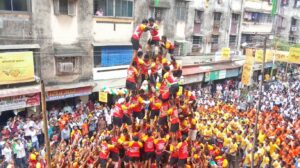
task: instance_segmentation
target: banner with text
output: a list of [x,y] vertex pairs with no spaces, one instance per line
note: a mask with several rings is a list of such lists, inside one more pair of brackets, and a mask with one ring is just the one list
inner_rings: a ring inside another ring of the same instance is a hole
[[222,48],[222,59],[225,60],[229,60],[230,58],[230,48]]
[[288,59],[289,63],[300,64],[300,48],[297,48],[291,47],[289,51],[289,54]]
[[242,84],[247,85],[247,86],[251,84],[251,79],[253,70],[253,66],[252,65],[244,64],[243,69],[242,77],[241,81],[242,79]]
[[5,53],[0,53],[0,85],[9,84],[19,83],[26,82],[30,82],[35,80],[34,75],[34,68],[33,53],[31,52],[9,52]]
[[36,106],[40,105],[40,94],[38,93],[34,93],[36,94],[24,95],[16,96],[0,98],[0,111],[14,110],[29,107]]
[[105,92],[101,92],[100,90],[99,95],[99,101],[102,102],[107,103],[108,101],[108,93]]

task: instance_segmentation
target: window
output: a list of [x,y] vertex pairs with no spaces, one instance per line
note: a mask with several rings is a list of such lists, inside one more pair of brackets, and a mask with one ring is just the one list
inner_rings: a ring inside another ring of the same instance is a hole
[[230,35],[229,43],[236,43],[236,36],[234,35]]
[[60,14],[64,14],[67,15],[68,13],[68,0],[60,0],[59,3],[59,12]]
[[75,16],[76,14],[76,0],[53,0],[54,6],[54,14],[57,15],[64,15]]
[[56,69],[56,74],[59,75],[66,75],[79,74],[80,72],[80,58],[82,57],[55,57]]
[[281,6],[288,6],[289,2],[289,0],[282,0],[281,2]]
[[30,0],[0,0],[0,10],[11,11],[29,11],[30,7]]
[[212,35],[212,44],[218,44],[219,42],[219,36],[217,35]]
[[158,21],[162,21],[162,9],[160,8],[152,8],[151,12],[152,14],[151,15],[154,19]]
[[300,0],[295,0],[294,7],[295,8],[300,8]]
[[194,18],[195,23],[200,23],[202,19],[202,16],[203,12],[201,11],[196,10],[195,13],[195,20]]
[[176,19],[180,21],[185,21],[186,19],[186,9],[185,2],[178,2],[176,8]]
[[296,26],[297,24],[297,20],[296,19],[292,17],[291,24],[291,26]]
[[202,37],[200,36],[193,36],[193,43],[194,45],[201,44],[202,44]]
[[108,67],[124,65],[129,65],[132,58],[133,51],[131,46],[107,46],[103,47],[95,47],[94,50],[94,67]]
[[214,12],[214,21],[220,21],[221,19],[221,13],[219,12]]
[[232,21],[234,22],[238,22],[239,20],[240,15],[238,14],[232,13]]
[[272,21],[272,16],[269,14],[262,13],[252,12],[245,12],[244,19],[246,21],[258,23],[271,23]]
[[133,15],[133,0],[94,0],[94,14],[97,16],[106,16],[123,17],[132,17]]

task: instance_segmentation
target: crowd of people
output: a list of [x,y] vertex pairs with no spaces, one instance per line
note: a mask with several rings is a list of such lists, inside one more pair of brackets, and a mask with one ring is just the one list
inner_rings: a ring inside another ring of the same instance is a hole
[[[211,87],[192,90],[185,87],[179,82],[182,74],[181,67],[172,55],[175,47],[165,36],[159,37],[158,33],[159,27],[155,23],[154,19],[150,18],[138,25],[132,37],[134,53],[132,61],[127,73],[126,88],[130,91],[127,95],[115,97],[115,103],[110,106],[106,104],[91,100],[86,103],[79,101],[75,105],[66,104],[62,107],[54,106],[47,110],[49,119],[48,132],[51,148],[51,167],[69,167],[74,168],[97,167],[105,168],[110,167],[169,167],[216,168],[239,167],[250,168],[252,160],[255,167],[266,168],[271,167],[278,168],[285,167],[298,168],[300,163],[300,119],[300,78],[292,78],[287,85],[279,81],[272,83],[265,87],[262,96],[262,103],[259,107],[258,128],[256,145],[254,141],[255,118],[259,95],[257,90],[249,91],[246,97],[241,97],[240,90],[242,86],[239,81],[229,80]],[[1,132],[1,167],[21,167],[40,168],[47,167],[44,143],[44,133],[41,118],[23,118],[17,116],[10,119]],[[143,53],[139,40],[145,31],[150,31],[151,36]]]

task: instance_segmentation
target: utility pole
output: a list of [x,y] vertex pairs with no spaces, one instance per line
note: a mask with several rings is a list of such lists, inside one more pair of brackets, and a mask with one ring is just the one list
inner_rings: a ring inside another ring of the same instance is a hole
[[43,128],[45,136],[44,139],[45,139],[47,162],[47,167],[50,168],[51,166],[51,158],[50,145],[48,133],[48,120],[46,112],[46,100],[45,87],[44,82],[42,79],[40,83],[41,89],[41,101],[42,107],[43,123]]
[[262,78],[260,82],[259,89],[259,97],[256,110],[255,122],[254,137],[252,152],[251,161],[251,168],[254,168],[254,156],[256,147],[257,137],[257,127],[259,114],[261,103],[262,91],[264,80],[264,71],[265,63],[266,51],[268,35],[266,35],[264,41],[263,59],[262,68],[261,67]]
[[242,36],[241,38],[242,30],[241,32],[242,25],[244,14],[244,0],[242,0],[241,3],[241,13],[239,22],[238,27],[238,34],[237,39],[238,37],[237,41],[236,50],[238,51],[240,50],[241,42]]

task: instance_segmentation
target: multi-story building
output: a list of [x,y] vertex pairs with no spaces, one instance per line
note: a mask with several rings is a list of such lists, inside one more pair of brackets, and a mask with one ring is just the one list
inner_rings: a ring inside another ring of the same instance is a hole
[[[39,81],[43,80],[46,85],[47,102],[80,96],[85,96],[91,94],[93,85],[92,72],[93,65],[92,30],[90,26],[92,22],[92,6],[93,2],[90,0],[83,1],[69,0],[40,0],[36,1],[28,0],[9,0],[0,2],[0,33],[1,71],[0,111],[6,111],[23,109],[29,107],[38,107],[40,103],[40,88]],[[36,108],[28,108],[27,111],[36,111]],[[4,68],[8,69],[6,73],[2,73]],[[12,65],[6,62],[14,62]]]

